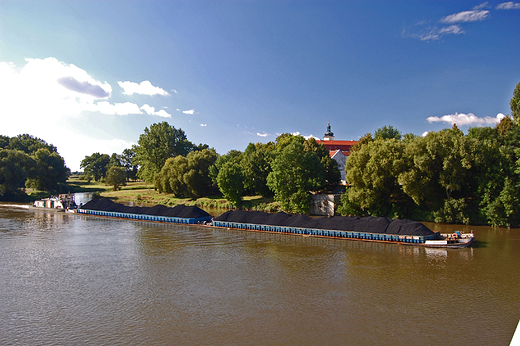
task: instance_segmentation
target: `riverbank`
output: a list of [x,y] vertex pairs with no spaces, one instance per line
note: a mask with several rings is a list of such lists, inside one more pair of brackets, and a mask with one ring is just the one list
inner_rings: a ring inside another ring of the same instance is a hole
[[[183,204],[189,206],[196,206],[201,208],[224,209],[234,209],[232,205],[225,199],[221,196],[209,196],[198,198],[177,198],[173,194],[161,193],[154,189],[154,186],[141,181],[133,182],[129,182],[118,191],[114,191],[111,186],[107,186],[100,182],[89,182],[73,178],[68,181],[69,186],[71,186],[71,192],[97,192],[102,197],[109,198],[114,201],[121,203],[131,203],[146,206],[153,206],[159,204],[169,206],[173,206]],[[279,204],[271,198],[265,198],[261,196],[245,196],[242,207],[246,209],[270,212],[275,212],[279,211]]]

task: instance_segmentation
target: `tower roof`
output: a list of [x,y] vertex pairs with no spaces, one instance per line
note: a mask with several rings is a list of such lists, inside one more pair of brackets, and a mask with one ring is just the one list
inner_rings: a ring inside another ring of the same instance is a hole
[[334,134],[335,133],[331,132],[331,126],[329,121],[328,123],[327,130],[325,134],[324,133],[324,138],[331,138],[333,139],[334,138]]

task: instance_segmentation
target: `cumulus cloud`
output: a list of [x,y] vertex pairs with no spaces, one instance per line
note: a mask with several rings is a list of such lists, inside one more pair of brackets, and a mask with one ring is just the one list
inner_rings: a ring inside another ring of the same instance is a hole
[[426,137],[429,132],[430,131],[426,131],[422,133],[421,137]]
[[442,122],[452,124],[462,125],[475,125],[479,126],[488,125],[498,124],[505,115],[500,113],[495,117],[488,117],[480,118],[471,113],[466,114],[462,113],[457,113],[449,115],[445,115],[441,117],[428,117],[426,120],[430,123],[438,122]]
[[496,9],[503,10],[520,9],[520,3],[506,2],[505,2],[496,6]]
[[139,114],[143,114],[137,105],[129,102],[121,103],[116,103],[112,104],[106,101],[102,101],[104,102],[99,102],[95,105],[89,109],[93,111],[98,111],[104,114],[111,115],[118,115]]
[[487,18],[489,11],[487,10],[473,10],[469,11],[465,11],[457,13],[441,18],[440,22],[443,23],[450,24],[470,22],[481,21]]
[[171,115],[164,110],[155,111],[155,108],[146,104],[144,104],[140,109],[144,111],[148,114],[150,115],[154,115],[162,117],[171,117]]
[[201,127],[205,127],[208,125],[206,124],[200,124]]
[[193,108],[192,110],[189,110],[181,111],[185,114],[192,115],[196,112],[195,111]]
[[270,135],[266,133],[258,133],[257,131],[257,136],[264,137],[266,137]]
[[150,81],[147,80],[140,83],[136,83],[128,81],[118,82],[119,86],[123,89],[123,93],[126,95],[140,94],[145,95],[159,95],[166,96],[170,94],[159,87],[153,86]]
[[99,85],[92,84],[88,81],[81,82],[77,80],[71,76],[62,77],[57,80],[58,84],[59,84],[68,89],[76,92],[93,96],[97,98],[106,98],[110,96],[110,93],[105,90]]
[[[2,124],[0,135],[15,136],[22,133],[29,133],[57,146],[60,153],[65,159],[68,166],[74,170],[79,169],[79,163],[84,156],[96,151],[112,153],[120,152],[130,145],[123,140],[117,139],[117,132],[107,124],[114,125],[119,119],[112,119],[106,123],[100,122],[90,123],[86,117],[99,117],[99,113],[116,116],[143,113],[139,106],[131,102],[117,103],[109,101],[112,94],[111,84],[95,79],[86,71],[72,64],[65,63],[51,57],[44,59],[25,59],[25,63],[17,66],[13,63],[0,61],[0,85]],[[164,112],[153,110],[160,117]],[[99,143],[98,150],[93,147],[94,143]],[[76,144],[89,144],[87,145],[71,145],[71,140]]]

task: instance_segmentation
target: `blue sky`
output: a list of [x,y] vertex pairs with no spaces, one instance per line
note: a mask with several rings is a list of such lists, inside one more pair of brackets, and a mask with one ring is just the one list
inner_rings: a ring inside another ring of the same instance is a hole
[[453,121],[466,132],[471,126],[493,126],[502,116],[510,113],[509,102],[515,86],[520,80],[520,2],[436,1],[196,1],[48,1],[0,0],[0,102],[2,122],[0,134],[11,136],[28,133],[55,144],[71,170],[77,170],[82,158],[95,152],[118,153],[136,143],[144,128],[163,120],[184,130],[191,142],[208,144],[222,154],[232,149],[244,150],[249,142],[267,142],[286,132],[322,138],[329,120],[337,139],[354,140],[385,125],[391,125],[406,133],[422,134],[452,126]]

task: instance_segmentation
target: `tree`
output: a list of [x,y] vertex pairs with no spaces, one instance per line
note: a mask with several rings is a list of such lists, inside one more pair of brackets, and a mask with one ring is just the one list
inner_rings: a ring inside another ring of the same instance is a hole
[[311,196],[310,191],[314,191],[323,185],[325,180],[325,175],[321,167],[321,163],[318,155],[314,152],[305,152],[304,145],[298,137],[294,137],[296,138],[284,147],[271,163],[272,171],[267,178],[267,186],[274,192],[275,200],[279,202],[282,208],[287,211],[297,213],[309,213]]
[[267,177],[271,170],[272,153],[271,152],[272,145],[259,143],[256,144],[250,143],[244,152],[241,158],[240,165],[243,173],[244,181],[244,189],[252,194],[266,196],[270,196],[273,194],[267,185]]
[[187,137],[182,129],[177,129],[166,122],[151,124],[150,129],[145,128],[144,133],[140,135],[137,146],[134,147],[135,153],[134,162],[139,165],[138,176],[148,182],[154,182],[154,175],[160,171],[168,158],[174,157],[179,155],[186,156],[189,152],[193,150],[193,144],[187,140]]
[[235,207],[241,206],[244,185],[243,179],[244,180],[241,168],[239,164],[231,160],[227,162],[223,165],[219,171],[217,178],[218,186],[224,197]]
[[20,150],[0,149],[0,199],[8,200],[21,193],[21,189],[25,187],[25,182],[28,177],[28,173],[34,169],[35,163],[33,159],[27,154]]
[[110,161],[110,157],[106,154],[94,153],[90,156],[85,156],[85,159],[81,160],[80,167],[83,168],[85,173],[93,176],[95,181],[98,181],[106,176],[107,167]]
[[120,161],[122,165],[125,169],[125,173],[127,180],[136,180],[137,178],[138,167],[135,163],[134,165],[135,150],[132,148],[129,148],[125,149],[120,157]]
[[155,177],[155,187],[161,192],[172,193],[179,197],[190,197],[195,198],[210,194],[212,187],[212,182],[209,176],[209,167],[212,166],[217,158],[217,155],[214,149],[202,149],[204,150],[191,152],[185,157],[179,155],[173,158],[169,158],[159,173]]
[[375,131],[374,135],[374,139],[391,139],[393,138],[399,140],[402,138],[401,132],[392,126],[390,124],[389,127],[385,126]]
[[113,186],[114,191],[115,191],[119,190],[121,186],[125,186],[126,184],[126,179],[125,170],[123,167],[115,166],[117,165],[112,165],[108,170],[106,175],[106,179],[105,181],[106,185],[110,185]]
[[29,178],[26,184],[28,187],[32,187],[42,191],[59,191],[59,184],[65,184],[67,179],[70,174],[70,170],[65,165],[64,159],[56,152],[52,152],[45,148],[39,148],[32,156],[35,162],[34,170],[29,172]]
[[110,167],[114,166],[118,167],[122,167],[121,157],[122,156],[116,153],[113,153],[110,157],[110,159],[108,165]]
[[39,138],[32,136],[28,134],[22,134],[15,137],[10,137],[8,149],[18,150],[22,151],[28,154],[32,154],[41,148],[45,148],[52,152],[57,152],[57,148],[53,145],[49,144],[45,141]]
[[513,96],[510,101],[510,105],[512,113],[511,114],[516,123],[520,123],[520,81],[516,86],[516,87],[513,93]]
[[322,185],[317,189],[321,190],[332,187],[338,185],[341,180],[341,173],[339,172],[338,163],[330,157],[329,152],[325,146],[321,143],[317,143],[314,138],[310,138],[304,142],[304,150],[307,152],[312,152],[316,154],[320,160],[320,164],[324,174],[325,178]]
[[402,217],[409,213],[408,207],[410,200],[404,193],[398,181],[398,176],[405,168],[405,162],[402,157],[406,145],[393,137],[392,139],[379,139],[367,142],[351,153],[346,162],[346,182],[350,185],[347,195],[343,199],[343,205],[338,211],[345,215],[351,214],[392,217]]
[[476,159],[479,154],[479,142],[471,137],[467,137],[456,127],[452,129],[447,129],[437,132],[430,132],[425,138],[419,137],[406,147],[406,158],[409,164],[407,171],[400,174],[399,181],[405,193],[413,199],[415,203],[424,210],[432,211],[437,222],[457,223],[469,223],[474,216],[471,211],[470,205],[474,198],[477,187],[476,178],[478,174],[476,167]]
[[237,163],[241,161],[242,152],[237,150],[230,150],[227,154],[218,156],[215,162],[209,169],[209,176],[211,179],[214,185],[218,185],[218,183],[217,178],[220,170],[223,166],[223,165],[229,161],[233,161]]

